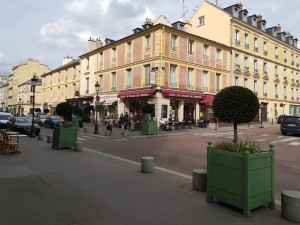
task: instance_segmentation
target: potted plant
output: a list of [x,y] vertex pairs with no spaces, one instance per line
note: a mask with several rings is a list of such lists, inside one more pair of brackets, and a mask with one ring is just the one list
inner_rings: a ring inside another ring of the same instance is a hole
[[148,104],[144,104],[142,110],[144,115],[144,119],[141,122],[141,129],[142,135],[146,135],[157,134],[157,121],[151,118],[152,114],[153,116],[154,109],[154,105],[147,103]]
[[216,95],[212,106],[215,116],[224,122],[233,123],[234,129],[234,137],[233,141],[222,141],[213,145],[209,141],[207,149],[207,202],[211,203],[215,199],[219,200],[226,203],[242,209],[245,217],[249,217],[252,209],[268,204],[271,208],[275,208],[275,193],[274,188],[275,184],[274,167],[274,148],[271,144],[269,151],[263,151],[258,144],[253,141],[238,141],[237,125],[241,123],[247,123],[252,121],[258,113],[259,109],[259,103],[255,94],[249,89],[237,86],[232,86],[222,90]]
[[61,126],[54,126],[53,131],[53,137],[52,148],[59,148],[57,149],[74,147],[74,145],[77,140],[77,128],[73,126],[70,122],[70,119],[72,115],[73,111],[73,106],[66,102],[64,102],[57,105],[56,111],[59,116],[63,117],[64,121],[63,125]]

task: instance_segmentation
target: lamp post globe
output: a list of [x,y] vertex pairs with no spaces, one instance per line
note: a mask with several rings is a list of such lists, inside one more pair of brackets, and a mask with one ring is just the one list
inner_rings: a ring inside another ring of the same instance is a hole
[[35,104],[35,88],[37,84],[38,79],[35,74],[34,74],[31,80],[31,89],[33,93],[32,101],[33,105],[32,112],[32,117],[31,132],[29,136],[30,137],[34,137],[32,138],[36,137],[35,130],[34,122],[34,118],[35,114],[34,116]]
[[94,134],[99,134],[98,127],[98,122],[97,107],[97,103],[100,99],[99,95],[98,97],[99,89],[100,86],[98,82],[96,82],[95,86],[96,94],[95,100],[96,98],[95,107],[95,113],[96,111],[95,115],[96,117],[95,121],[95,125]]

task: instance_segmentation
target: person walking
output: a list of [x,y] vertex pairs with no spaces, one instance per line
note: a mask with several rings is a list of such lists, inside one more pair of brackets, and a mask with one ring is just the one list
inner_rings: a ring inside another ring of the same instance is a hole
[[106,129],[108,133],[108,136],[111,136],[112,132],[112,126],[110,122],[108,122],[106,126]]
[[122,136],[124,133],[124,129],[125,131],[124,127],[127,126],[127,119],[122,112],[121,115],[119,119],[121,124],[122,132]]

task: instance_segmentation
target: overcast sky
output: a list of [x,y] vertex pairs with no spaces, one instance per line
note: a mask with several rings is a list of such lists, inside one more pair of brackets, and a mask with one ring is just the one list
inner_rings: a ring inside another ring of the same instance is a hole
[[[9,75],[11,66],[15,66],[29,58],[37,59],[43,64],[49,66],[50,69],[54,69],[62,65],[62,58],[68,55],[75,58],[87,52],[87,41],[90,37],[95,38],[99,37],[103,40],[106,38],[117,40],[128,35],[132,34],[132,30],[142,25],[146,18],[150,18],[154,21],[161,15],[166,16],[168,20],[172,23],[182,19],[183,12],[185,12],[185,20],[189,20],[192,16],[195,9],[203,3],[203,0],[184,0],[184,11],[183,8],[183,0],[0,0],[0,75]],[[248,15],[261,14],[267,22],[267,28],[280,24],[283,31],[289,31],[295,37],[300,38],[300,29],[299,25],[300,19],[300,0],[218,0],[219,6],[223,8],[241,2],[248,11]],[[217,0],[209,0],[214,4]]]

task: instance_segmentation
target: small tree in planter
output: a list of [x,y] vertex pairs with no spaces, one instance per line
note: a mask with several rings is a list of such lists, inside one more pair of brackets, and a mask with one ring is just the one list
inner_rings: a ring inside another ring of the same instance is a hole
[[214,198],[239,208],[243,209],[244,216],[249,217],[252,209],[268,204],[273,209],[275,205],[275,193],[274,188],[275,184],[274,165],[274,149],[272,144],[268,152],[263,152],[258,144],[253,141],[242,141],[238,142],[237,125],[241,123],[247,123],[253,120],[257,114],[259,109],[259,103],[255,94],[249,89],[237,86],[231,86],[220,91],[216,96],[213,103],[213,107],[214,115],[224,122],[233,123],[234,127],[234,142],[224,141],[217,143],[213,146],[211,142],[208,143],[207,152],[207,201],[212,202]]
[[47,114],[51,111],[47,108],[45,108],[44,111],[45,114]]
[[58,104],[56,108],[56,112],[59,116],[63,117],[64,121],[71,121],[71,119],[73,112],[73,106],[67,102],[63,102],[59,104]]
[[150,104],[146,103],[148,104],[143,105],[143,106],[142,110],[144,115],[144,119],[142,120],[141,127],[141,131],[143,135],[157,134],[157,121],[149,118],[152,117],[154,112],[154,105]]
[[229,123],[233,123],[234,129],[234,142],[236,143],[238,142],[238,138],[237,125],[243,123],[248,123],[252,121],[257,115],[259,111],[259,101],[256,95],[249,89],[243,87],[237,86],[232,86],[223,89],[216,95],[212,105],[212,108],[215,116],[221,120],[221,121]]

